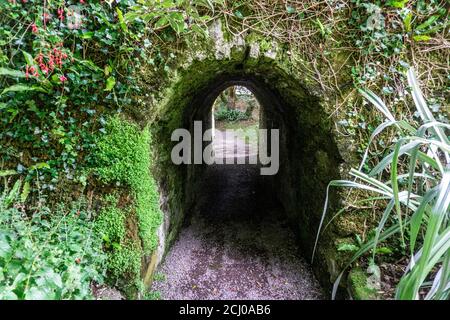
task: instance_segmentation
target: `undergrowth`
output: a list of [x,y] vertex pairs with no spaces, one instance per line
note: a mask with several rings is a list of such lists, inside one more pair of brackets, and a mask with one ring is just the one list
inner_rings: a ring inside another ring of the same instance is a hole
[[60,205],[54,210],[46,207],[28,208],[19,200],[19,189],[20,179],[10,191],[5,189],[0,196],[0,300],[7,299],[26,299],[31,300],[40,299],[92,299],[91,285],[93,281],[99,284],[103,283],[105,276],[104,272],[106,260],[106,256],[102,249],[101,238],[92,221],[92,212],[86,209],[82,202],[73,203],[71,207]]
[[[376,107],[376,108],[386,119],[374,132],[369,141],[369,146],[385,130],[390,127],[396,130],[396,141],[388,145],[389,151],[375,166],[366,171],[362,169],[368,150],[358,169],[351,169],[350,174],[353,180],[335,180],[330,182],[329,187],[341,187],[350,188],[365,192],[368,196],[359,196],[357,200],[371,202],[383,200],[383,212],[380,216],[373,237],[362,243],[335,281],[333,292],[333,298],[346,269],[368,252],[371,253],[369,269],[372,273],[381,274],[377,265],[377,250],[382,243],[389,239],[398,239],[409,262],[403,275],[396,285],[396,298],[404,300],[424,299],[447,300],[450,296],[450,229],[449,222],[450,194],[450,144],[448,135],[449,125],[435,119],[420,89],[412,68],[408,72],[408,82],[411,89],[411,96],[421,120],[420,124],[397,119],[381,98],[369,90],[360,90],[361,94]],[[327,212],[328,200],[326,200],[319,230],[320,232]],[[319,238],[318,232],[316,243]]]

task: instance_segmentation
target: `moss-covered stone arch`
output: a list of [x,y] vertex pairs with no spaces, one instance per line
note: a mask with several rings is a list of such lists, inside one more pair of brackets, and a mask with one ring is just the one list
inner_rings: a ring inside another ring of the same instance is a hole
[[[341,159],[331,130],[332,124],[321,105],[321,98],[314,95],[300,75],[291,73],[284,61],[282,52],[274,55],[251,53],[253,44],[248,45],[244,42],[231,49],[229,55],[222,57],[215,54],[189,61],[178,69],[172,82],[163,93],[155,109],[157,116],[153,123],[154,151],[156,160],[155,173],[160,183],[165,214],[165,220],[160,233],[160,256],[165,250],[163,244],[170,245],[177,235],[185,216],[194,206],[202,169],[200,165],[176,166],[171,163],[170,152],[175,143],[169,140],[174,129],[181,128],[192,130],[193,121],[210,119],[209,114],[212,103],[220,92],[228,86],[234,84],[244,85],[251,89],[263,106],[265,112],[264,121],[268,128],[280,128],[281,145],[280,150],[280,172],[268,182],[273,185],[274,195],[283,205],[293,229],[297,234],[305,255],[309,257],[312,251],[319,221],[322,211],[327,184],[331,179],[339,177],[338,169]],[[334,246],[335,237],[330,228],[318,250],[315,269],[321,283],[328,287],[335,276],[337,265]]]

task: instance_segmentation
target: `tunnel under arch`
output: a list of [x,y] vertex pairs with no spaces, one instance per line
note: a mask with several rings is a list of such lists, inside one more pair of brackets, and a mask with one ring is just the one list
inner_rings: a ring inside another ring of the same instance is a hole
[[[198,120],[204,122],[203,131],[211,126],[211,107],[221,91],[232,85],[246,86],[255,95],[263,110],[260,122],[262,127],[267,129],[276,128],[280,129],[280,167],[276,176],[265,176],[268,193],[281,203],[286,213],[290,226],[296,234],[300,245],[306,258],[311,256],[319,221],[322,211],[328,182],[340,176],[338,169],[341,159],[331,129],[331,122],[321,105],[321,99],[307,90],[298,76],[290,74],[275,61],[266,59],[261,61],[245,60],[195,61],[187,68],[181,70],[173,84],[164,95],[153,130],[155,157],[155,173],[160,185],[163,199],[162,206],[166,216],[160,234],[160,251],[165,252],[174,241],[185,219],[195,208],[196,202],[202,192],[200,184],[206,165],[175,165],[171,163],[170,155],[172,148],[176,143],[169,140],[174,129],[181,128],[188,129],[193,135],[193,123]],[[331,230],[321,238],[324,245],[319,246],[314,271],[321,284],[328,288],[336,272],[334,256],[334,236]],[[331,198],[331,208],[338,199]]]

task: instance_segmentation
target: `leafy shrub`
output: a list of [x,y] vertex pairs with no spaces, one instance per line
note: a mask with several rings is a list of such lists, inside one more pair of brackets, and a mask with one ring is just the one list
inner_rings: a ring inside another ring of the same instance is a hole
[[215,113],[215,119],[218,121],[227,121],[231,122],[247,120],[249,119],[250,115],[238,109],[231,109],[224,107],[219,107],[219,108]]
[[[48,162],[49,166],[39,172],[43,182],[40,186],[43,192],[57,188],[60,179],[81,180],[78,169],[84,169],[95,144],[93,140],[98,130],[103,130],[103,116],[114,114],[124,106],[137,106],[140,102],[136,97],[146,91],[138,85],[139,74],[137,70],[151,61],[155,74],[166,74],[176,55],[162,50],[170,45],[166,37],[176,38],[192,31],[203,34],[205,27],[202,16],[192,2],[167,1],[138,4],[133,0],[109,1],[48,1],[34,0],[12,1],[1,0],[0,6],[0,156],[10,167],[19,167],[20,174],[33,176],[37,173],[29,169],[34,163]],[[190,19],[197,21],[192,29],[188,28],[183,17],[188,11]],[[30,159],[18,156],[25,149],[33,155]],[[163,82],[162,77],[155,77],[155,85],[159,86]],[[165,40],[158,42],[162,33]]]
[[7,195],[2,195],[0,199],[0,299],[88,299],[92,298],[90,285],[92,281],[102,284],[104,277],[104,266],[106,257],[102,250],[100,234],[96,233],[90,220],[91,213],[87,211],[80,205],[74,205],[71,209],[61,206],[53,211],[47,208],[37,208],[31,215],[27,215],[22,205],[17,201],[13,208],[6,204]]
[[[338,180],[330,182],[329,186],[354,188],[377,194],[377,198],[385,200],[387,205],[377,227],[375,237],[362,245],[348,263],[347,267],[365,253],[372,250],[374,264],[376,249],[379,243],[391,237],[398,237],[403,244],[409,247],[409,264],[397,287],[396,299],[448,299],[450,295],[450,227],[449,219],[450,191],[450,144],[446,131],[450,129],[450,125],[436,121],[426,103],[411,68],[408,72],[408,82],[412,89],[412,96],[418,113],[423,123],[418,127],[403,120],[398,121],[379,97],[369,90],[360,90],[363,96],[373,104],[388,119],[373,132],[369,143],[388,126],[397,129],[398,139],[391,146],[391,152],[366,174],[361,170],[367,155],[367,151],[359,170],[353,169],[349,173],[355,180]],[[343,275],[343,271],[336,280],[333,291],[333,297]],[[326,214],[327,204],[326,202],[319,232]],[[409,235],[409,244],[405,242]],[[373,201],[373,197],[365,200]],[[389,220],[392,225],[387,225]]]

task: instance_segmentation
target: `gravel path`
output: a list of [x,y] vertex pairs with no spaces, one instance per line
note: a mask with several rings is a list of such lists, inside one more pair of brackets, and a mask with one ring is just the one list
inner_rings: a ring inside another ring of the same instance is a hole
[[152,290],[161,292],[162,299],[319,299],[323,297],[320,288],[311,271],[309,266],[301,256],[294,236],[272,198],[259,190],[261,184],[258,167],[249,165],[214,165],[208,167],[204,180],[204,195],[198,204],[198,208],[186,226],[181,231],[178,239],[171,249],[157,272],[164,274],[159,281],[155,280]]

